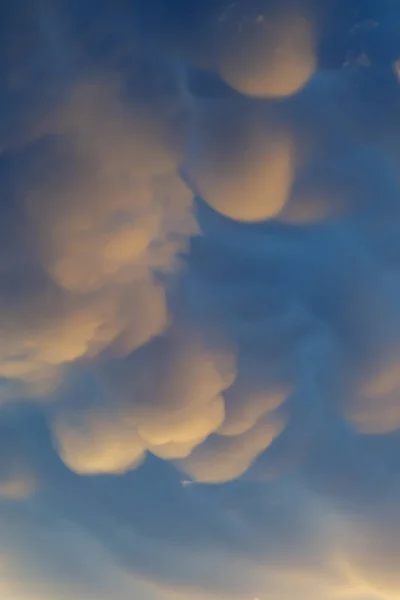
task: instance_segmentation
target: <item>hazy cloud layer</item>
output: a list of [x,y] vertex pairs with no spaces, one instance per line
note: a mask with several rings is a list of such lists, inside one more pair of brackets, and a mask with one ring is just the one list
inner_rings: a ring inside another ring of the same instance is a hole
[[400,12],[395,2],[257,0],[186,2],[38,0],[27,7],[23,2],[6,3],[0,10],[0,183],[0,595],[8,600],[103,600],[306,599],[394,600],[400,593],[400,436],[400,305],[399,106]]

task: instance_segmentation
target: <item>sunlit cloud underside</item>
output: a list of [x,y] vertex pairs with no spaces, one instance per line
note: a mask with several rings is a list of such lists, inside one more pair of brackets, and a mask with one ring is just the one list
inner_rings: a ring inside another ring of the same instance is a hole
[[18,0],[0,7],[1,137],[0,319],[0,596],[6,600],[179,600],[395,600],[400,597],[400,437],[400,317],[399,104],[400,11],[392,0],[377,3],[262,0],[219,1],[171,6],[163,0],[128,2],[35,1],[29,7]]

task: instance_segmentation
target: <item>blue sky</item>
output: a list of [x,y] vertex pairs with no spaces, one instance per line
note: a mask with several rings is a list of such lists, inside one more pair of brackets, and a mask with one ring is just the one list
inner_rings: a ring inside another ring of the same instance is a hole
[[400,12],[394,1],[240,0],[175,1],[169,0],[36,0],[29,4],[13,0],[0,7],[0,211],[0,596],[6,600],[395,600],[400,595],[400,242],[399,176]]

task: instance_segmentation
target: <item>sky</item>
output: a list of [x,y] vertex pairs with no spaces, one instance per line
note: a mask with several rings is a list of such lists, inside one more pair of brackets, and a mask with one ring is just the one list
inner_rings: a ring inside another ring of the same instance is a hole
[[400,6],[393,0],[6,0],[0,4],[0,591],[1,600],[398,600],[400,594]]

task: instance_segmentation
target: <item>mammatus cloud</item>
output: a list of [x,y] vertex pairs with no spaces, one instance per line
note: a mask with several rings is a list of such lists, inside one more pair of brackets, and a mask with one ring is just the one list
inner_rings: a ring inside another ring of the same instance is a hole
[[[143,458],[147,448],[156,456],[168,459],[187,457],[194,448],[220,427],[224,420],[225,408],[222,392],[230,385],[234,378],[234,356],[207,352],[198,341],[176,332],[171,332],[163,338],[159,338],[133,356],[100,365],[94,374],[84,373],[77,385],[68,386],[62,391],[52,419],[56,443],[66,464],[80,473],[113,472],[126,471]],[[92,390],[96,398],[88,399],[88,390]]]
[[277,115],[267,107],[254,101],[204,100],[199,102],[191,100],[190,105],[190,128],[188,140],[188,149],[184,171],[185,177],[191,186],[217,211],[228,217],[243,221],[255,221],[276,217],[284,207],[289,195],[292,184],[295,158],[295,150],[290,129],[283,124],[277,123]]
[[0,68],[4,115],[1,119],[0,333],[0,594],[16,600],[132,599],[151,600],[257,599],[391,600],[399,596],[399,389],[400,326],[398,131],[398,9],[390,3],[359,9],[350,31],[342,31],[349,15],[312,2],[207,2],[190,12],[157,0],[151,19],[144,3],[60,2],[39,2],[27,11],[5,11]]
[[313,24],[302,2],[292,6],[285,2],[280,6],[273,6],[267,2],[233,2],[222,12],[216,25],[216,61],[218,73],[228,84],[241,93],[250,96],[275,98],[289,96],[299,91],[311,78],[316,67],[316,59],[315,50],[316,42]]

